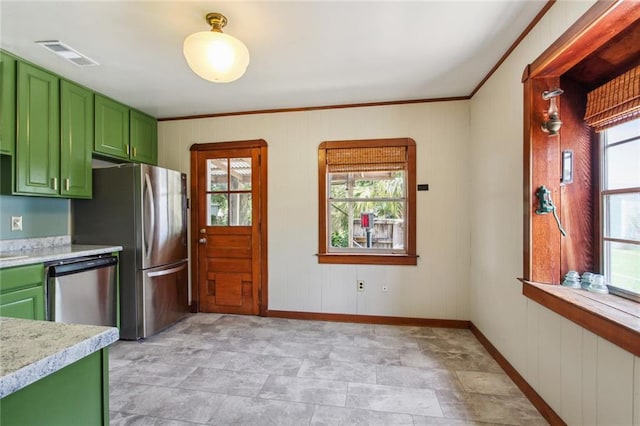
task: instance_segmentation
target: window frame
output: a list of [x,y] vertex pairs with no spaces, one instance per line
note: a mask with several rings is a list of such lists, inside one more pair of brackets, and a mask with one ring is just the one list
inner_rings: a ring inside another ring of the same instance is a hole
[[[640,357],[640,315],[637,302],[609,294],[600,294],[549,284],[560,284],[561,259],[559,255],[561,243],[555,223],[542,228],[535,214],[534,193],[541,179],[556,184],[559,176],[561,151],[558,146],[558,140],[540,132],[540,124],[548,104],[540,95],[544,91],[559,85],[560,77],[608,42],[616,42],[615,37],[631,27],[640,17],[640,8],[635,2],[597,2],[535,60],[525,68],[522,78],[524,88],[523,111],[524,130],[523,171],[523,262],[522,295],[635,355]],[[576,113],[579,108],[565,108],[561,107],[561,118],[564,124],[561,132],[566,138],[568,129],[572,129],[572,137],[590,137],[591,130],[585,129],[584,116]],[[599,235],[593,235],[593,244],[580,244],[583,250],[575,252],[584,254],[587,247],[591,247],[593,259],[600,259],[599,246]],[[560,101],[565,104],[573,102],[564,93]],[[593,226],[584,230],[596,234],[599,227]],[[590,199],[599,200],[596,186]],[[592,169],[594,179],[598,179],[599,167]],[[577,115],[584,126],[575,126]],[[594,217],[594,223],[599,222],[599,217]],[[599,209],[595,209],[594,214],[599,214]]]
[[[609,290],[612,294],[632,300],[636,302],[640,302],[640,293],[636,293],[624,288],[615,285],[607,279],[611,273],[611,258],[607,255],[608,251],[606,247],[607,242],[640,245],[640,241],[636,240],[623,239],[607,236],[607,226],[608,216],[606,212],[606,207],[605,198],[610,195],[638,194],[640,191],[640,187],[630,187],[610,189],[607,188],[607,155],[609,149],[629,143],[640,143],[640,135],[635,136],[627,139],[617,141],[609,144],[608,141],[607,128],[600,133],[598,138],[600,155],[600,160],[599,169],[601,178],[599,184],[599,202],[600,216],[601,220],[599,225],[600,237],[599,243],[601,252],[601,270],[605,277]],[[640,121],[639,118],[633,121]]]
[[[319,247],[317,256],[319,263],[336,264],[367,264],[390,265],[416,265],[418,257],[416,253],[416,148],[415,141],[410,138],[392,138],[388,139],[378,139],[327,141],[321,143],[318,148],[318,166],[319,224],[318,243]],[[326,160],[326,153],[328,149],[343,148],[363,148],[384,147],[401,146],[406,147],[407,153],[405,172],[406,170],[406,202],[405,209],[406,213],[405,228],[405,253],[396,253],[382,252],[378,253],[345,251],[330,251],[328,213],[329,200],[328,175]]]

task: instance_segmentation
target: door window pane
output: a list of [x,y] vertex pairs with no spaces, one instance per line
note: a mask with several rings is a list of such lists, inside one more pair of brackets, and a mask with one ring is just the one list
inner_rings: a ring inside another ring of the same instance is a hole
[[228,196],[226,193],[218,194],[207,194],[207,214],[208,226],[227,226],[229,221],[228,214]]
[[251,166],[251,158],[230,158],[230,180],[231,190],[251,190],[252,171]]
[[230,226],[250,226],[252,223],[252,200],[251,193],[231,193],[229,196],[230,206],[229,210],[230,220]]
[[209,186],[206,191],[226,191],[228,187],[228,163],[227,159],[207,159],[208,177],[208,182]]

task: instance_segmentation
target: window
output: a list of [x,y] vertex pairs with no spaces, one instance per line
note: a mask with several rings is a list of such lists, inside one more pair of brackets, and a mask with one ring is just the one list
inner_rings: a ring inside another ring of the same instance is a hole
[[207,160],[208,183],[207,194],[207,226],[251,226],[252,211],[251,190],[252,177],[251,170],[251,158],[216,158]]
[[388,264],[416,264],[415,235],[415,143],[411,138],[350,141],[339,141],[323,142],[319,148],[319,263]]
[[601,207],[603,268],[606,280],[612,292],[640,300],[640,118],[605,130],[600,134],[603,147],[602,176],[600,199]]

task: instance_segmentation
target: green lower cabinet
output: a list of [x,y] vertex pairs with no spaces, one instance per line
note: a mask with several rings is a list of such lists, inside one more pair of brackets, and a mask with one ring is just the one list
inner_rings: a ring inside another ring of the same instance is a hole
[[25,319],[44,320],[45,316],[44,287],[44,264],[34,264],[36,265],[20,266],[2,269],[0,271],[0,316],[19,318]]
[[15,291],[4,294],[0,294],[0,316],[27,319],[44,320],[45,315],[44,306],[44,294],[42,286],[39,286]]
[[0,400],[0,425],[61,426],[79,425],[86,426],[108,426],[109,420],[108,349],[104,348]]

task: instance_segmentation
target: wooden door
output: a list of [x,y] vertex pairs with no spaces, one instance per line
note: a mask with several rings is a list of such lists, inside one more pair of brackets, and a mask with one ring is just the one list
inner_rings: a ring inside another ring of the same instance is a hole
[[192,145],[192,225],[193,291],[198,311],[257,315],[265,313],[267,304],[266,297],[266,175],[266,143],[262,140]]

